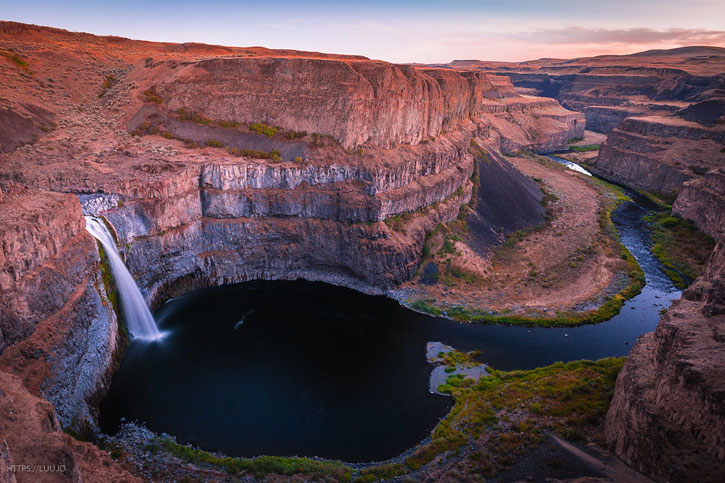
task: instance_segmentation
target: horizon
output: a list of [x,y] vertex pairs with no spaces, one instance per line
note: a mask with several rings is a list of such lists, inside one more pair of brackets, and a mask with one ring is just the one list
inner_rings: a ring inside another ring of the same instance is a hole
[[[364,7],[356,5],[335,5],[331,0],[317,0],[304,5],[284,0],[274,9],[257,5],[247,6],[221,0],[206,3],[202,9],[187,0],[172,2],[165,0],[148,6],[136,0],[124,3],[77,1],[60,5],[46,1],[30,1],[20,4],[0,0],[4,20],[52,27],[78,32],[158,42],[199,43],[237,47],[261,46],[272,49],[286,49],[355,55],[397,63],[442,64],[464,59],[504,62],[518,62],[550,58],[566,59],[604,55],[624,55],[645,51],[694,46],[725,47],[725,7],[713,0],[695,0],[686,6],[673,2],[606,0],[593,5],[582,6],[570,0],[556,0],[544,7],[532,0],[520,0],[504,6],[487,1],[458,0],[446,3],[431,1],[370,2]],[[647,26],[636,20],[647,14]]]

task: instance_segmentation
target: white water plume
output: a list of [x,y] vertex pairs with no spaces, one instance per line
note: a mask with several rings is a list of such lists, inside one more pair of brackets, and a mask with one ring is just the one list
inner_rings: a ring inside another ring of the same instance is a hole
[[129,332],[134,339],[151,340],[160,339],[163,335],[158,329],[151,313],[138,287],[119,254],[114,239],[103,220],[90,216],[85,216],[87,231],[100,242],[105,251],[117,286],[124,315]]

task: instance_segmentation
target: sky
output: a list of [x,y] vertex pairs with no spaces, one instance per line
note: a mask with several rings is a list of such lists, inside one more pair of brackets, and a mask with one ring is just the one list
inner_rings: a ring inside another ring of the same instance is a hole
[[197,42],[233,46],[258,46],[360,55],[393,62],[446,63],[456,59],[519,61],[547,57],[566,58],[605,54],[631,53],[645,50],[693,45],[713,45],[725,47],[725,0],[599,0],[593,1],[557,0],[511,0],[505,1],[469,0],[372,0],[349,2],[327,0],[299,1],[160,0],[70,1],[0,0],[0,19],[50,26],[102,35],[116,35],[135,39],[176,42]]

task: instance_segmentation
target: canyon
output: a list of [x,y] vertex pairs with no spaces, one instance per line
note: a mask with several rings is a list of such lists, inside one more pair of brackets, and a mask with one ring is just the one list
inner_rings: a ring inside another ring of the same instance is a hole
[[619,376],[605,424],[606,441],[625,462],[658,481],[717,481],[725,479],[723,421],[723,328],[723,219],[725,192],[722,170],[725,159],[724,90],[725,50],[712,47],[692,47],[662,51],[652,51],[626,56],[602,56],[561,61],[550,59],[514,64],[459,61],[449,64],[508,76],[519,91],[557,98],[565,107],[585,113],[588,128],[608,135],[595,153],[577,153],[571,158],[605,178],[672,202],[672,213],[692,221],[717,242],[702,274],[664,314],[655,332],[643,335],[633,348]]
[[[674,200],[672,212],[692,221],[718,242],[702,274],[663,317],[656,331],[641,337],[622,368],[603,428],[607,443],[626,464],[659,481],[718,480],[725,461],[723,362],[725,203],[723,97],[725,54],[716,48],[612,58],[506,64],[466,61],[443,65],[397,65],[362,57],[295,51],[136,41],[0,21],[0,349],[0,470],[16,464],[45,464],[50,453],[64,466],[61,473],[44,473],[34,480],[19,472],[8,481],[138,481],[144,477],[97,446],[70,436],[98,431],[98,406],[129,342],[106,254],[85,229],[85,214],[104,218],[132,275],[152,309],[192,290],[254,280],[311,280],[393,297],[405,304],[444,296],[423,282],[429,254],[450,246],[464,254],[466,273],[489,280],[505,295],[485,306],[490,313],[555,318],[558,312],[594,311],[638,280],[628,257],[600,217],[618,203],[614,192],[542,161],[536,154],[563,151],[588,128],[608,135],[587,167],[607,179]],[[519,246],[532,266],[514,260],[502,268],[491,260],[496,247],[515,233],[534,230]],[[528,286],[537,273],[555,273],[557,280]],[[474,235],[472,243],[456,240],[461,224]],[[575,258],[597,243],[602,249],[590,258]],[[459,280],[455,297],[472,297]]]

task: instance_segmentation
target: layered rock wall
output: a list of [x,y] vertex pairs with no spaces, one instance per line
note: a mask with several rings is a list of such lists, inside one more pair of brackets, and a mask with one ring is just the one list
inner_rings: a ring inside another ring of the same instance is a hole
[[276,58],[236,58],[212,59],[181,66],[158,86],[159,95],[168,100],[169,109],[185,108],[199,112],[213,119],[231,120],[244,123],[262,122],[295,131],[317,132],[331,135],[347,148],[368,144],[389,148],[397,144],[415,144],[444,130],[455,130],[459,122],[476,117],[483,92],[493,87],[483,74],[469,72],[464,74],[449,70],[417,69],[411,66],[364,60],[343,60],[280,57]]
[[680,192],[673,206],[672,212],[684,218],[694,221],[701,230],[716,239],[725,239],[725,167],[711,169],[701,177],[683,184]]
[[94,420],[93,410],[86,404],[105,386],[116,345],[117,326],[115,313],[108,300],[99,269],[99,258],[95,241],[85,230],[79,203],[75,196],[56,193],[25,193],[21,188],[20,193],[5,195],[0,206],[0,238],[2,242],[0,254],[0,369],[17,374],[34,394],[45,397],[53,403],[63,426],[68,426],[75,420]]
[[595,170],[603,176],[631,187],[672,196],[676,194],[684,182],[705,173],[709,169],[719,165],[722,160],[722,149],[725,144],[725,128],[719,126],[709,127],[672,116],[664,117],[653,116],[641,118],[626,118],[608,137],[602,146],[594,166]]

